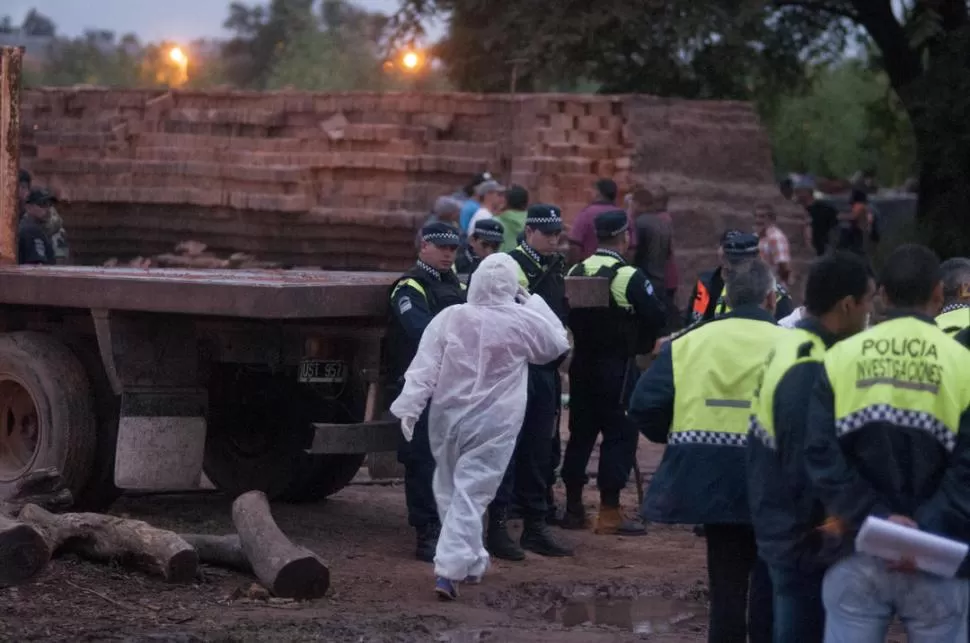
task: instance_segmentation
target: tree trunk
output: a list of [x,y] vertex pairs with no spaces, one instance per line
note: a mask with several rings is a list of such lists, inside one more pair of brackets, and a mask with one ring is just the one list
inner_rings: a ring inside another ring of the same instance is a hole
[[970,136],[970,121],[966,117],[970,104],[970,29],[965,27],[950,33],[932,49],[932,60],[922,77],[899,93],[911,119],[916,137],[921,165],[919,190],[918,229],[921,239],[944,259],[955,256],[970,256]]
[[252,566],[243,551],[238,534],[221,536],[192,534],[180,534],[180,537],[195,549],[199,557],[200,562],[249,573],[253,572]]
[[78,513],[55,515],[35,505],[26,505],[20,512],[20,520],[38,530],[44,537],[52,552],[69,551],[94,560],[105,561],[116,560],[136,566],[171,582],[189,582],[196,579],[198,556],[193,548],[175,533],[155,528],[142,521],[130,520],[93,513]]
[[329,587],[329,570],[320,558],[308,550],[291,542],[274,522],[266,495],[260,491],[251,491],[238,497],[232,506],[232,516],[243,551],[250,562],[257,577],[274,595],[284,598],[309,599],[323,597]]
[[35,576],[45,567],[51,556],[51,550],[40,532],[30,526],[0,514],[0,588],[19,584]]

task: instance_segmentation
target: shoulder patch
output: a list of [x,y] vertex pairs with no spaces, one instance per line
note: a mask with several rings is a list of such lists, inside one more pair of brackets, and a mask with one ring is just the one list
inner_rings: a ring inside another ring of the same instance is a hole
[[413,304],[408,296],[402,296],[398,302],[399,314],[405,314],[413,308]]
[[644,289],[648,295],[652,296],[655,294],[655,290],[650,280],[649,279],[645,279]]
[[798,349],[797,353],[797,357],[800,359],[810,357],[815,346],[814,343],[809,341],[801,344]]

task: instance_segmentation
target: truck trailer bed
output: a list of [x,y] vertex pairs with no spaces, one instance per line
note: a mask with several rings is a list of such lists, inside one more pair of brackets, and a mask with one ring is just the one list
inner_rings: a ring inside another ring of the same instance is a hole
[[[388,290],[398,276],[393,273],[302,270],[240,270],[140,268],[69,266],[0,266],[0,304],[65,308],[96,309],[278,320],[347,317],[383,318],[388,314]],[[595,307],[609,305],[606,279],[568,278],[567,293],[572,307]]]

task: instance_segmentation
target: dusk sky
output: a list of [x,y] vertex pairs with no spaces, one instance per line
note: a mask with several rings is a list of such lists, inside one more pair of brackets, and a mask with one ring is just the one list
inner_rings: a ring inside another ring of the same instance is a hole
[[[0,5],[0,15],[11,15],[14,24],[19,24],[30,9],[34,8],[53,19],[61,35],[75,36],[90,28],[97,28],[115,31],[118,35],[133,32],[144,41],[171,40],[180,42],[205,37],[220,37],[225,35],[221,26],[228,13],[229,0],[4,0]],[[354,4],[370,10],[391,13],[398,7],[398,0],[355,0]],[[257,4],[251,0],[246,4]]]

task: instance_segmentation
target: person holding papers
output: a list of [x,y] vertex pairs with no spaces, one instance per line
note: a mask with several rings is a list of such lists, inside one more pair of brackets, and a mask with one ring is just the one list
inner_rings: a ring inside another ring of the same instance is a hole
[[896,617],[905,625],[910,643],[952,643],[968,641],[968,575],[970,564],[965,559],[953,579],[918,571],[912,561],[890,561],[853,551],[854,538],[869,515],[958,541],[970,540],[970,365],[964,349],[933,322],[942,307],[943,293],[939,258],[929,249],[918,245],[903,245],[889,255],[879,280],[882,294],[890,309],[889,319],[828,349],[810,402],[804,455],[807,473],[829,519],[822,529],[841,536],[845,554],[825,575],[822,592],[826,615],[826,643],[867,643],[884,641],[891,621]]

